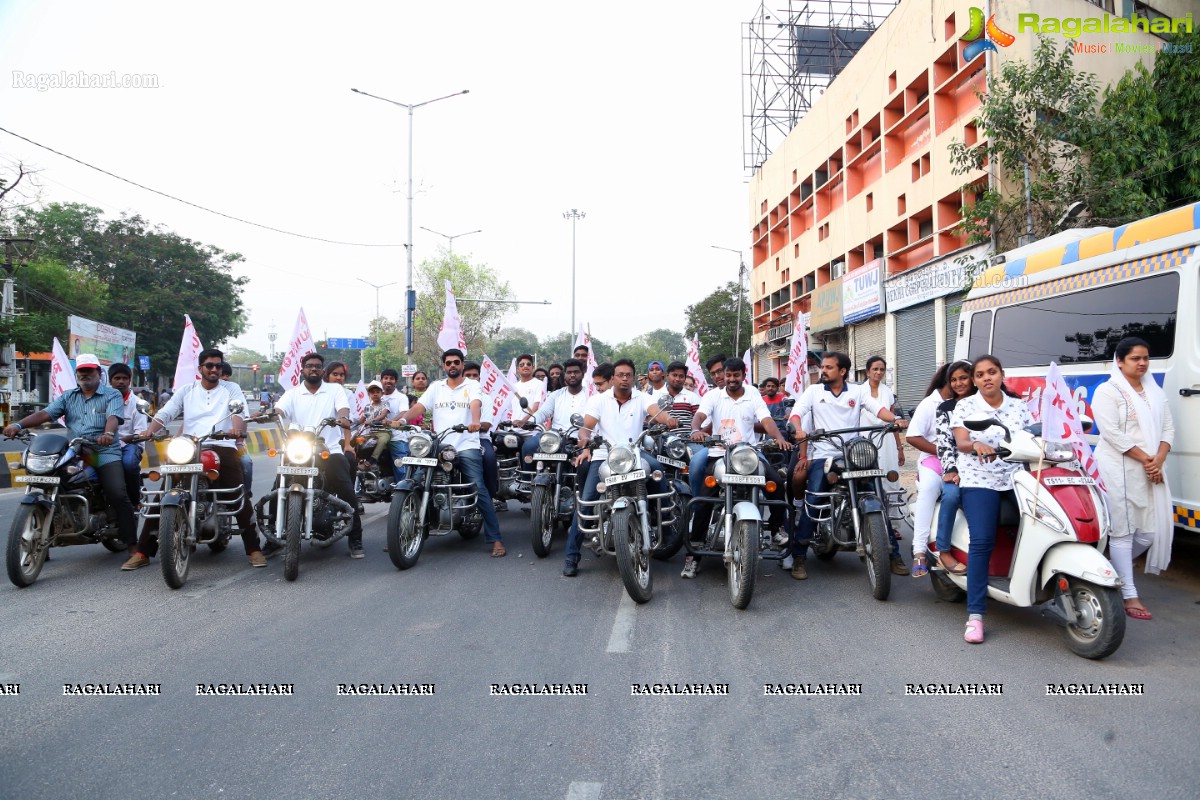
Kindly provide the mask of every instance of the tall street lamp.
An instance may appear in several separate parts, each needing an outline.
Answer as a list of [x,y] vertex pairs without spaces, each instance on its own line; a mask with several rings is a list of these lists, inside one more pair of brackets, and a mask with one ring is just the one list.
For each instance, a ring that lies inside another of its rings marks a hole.
[[743,257],[743,251],[736,249],[714,245],[710,245],[712,248],[737,253],[739,257],[738,286],[737,306],[735,336],[735,355],[740,356],[740,324],[742,309],[742,282],[746,272]]
[[376,312],[375,317],[377,320],[380,316],[379,305],[379,293],[382,288],[385,288],[396,284],[398,282],[392,282],[380,285],[374,284],[364,279],[358,278],[358,280],[372,287],[376,290]]
[[442,237],[447,239],[449,244],[449,252],[453,254],[453,240],[457,238],[481,232],[483,231],[480,229],[452,235],[448,235],[434,230],[424,226],[420,226],[421,229]]
[[576,273],[576,227],[577,221],[586,217],[586,213],[573,208],[572,210],[563,213],[563,217],[572,221],[572,281],[571,304],[571,327],[570,331],[572,336],[576,334],[575,321]]
[[413,104],[408,104],[377,96],[351,87],[352,92],[383,101],[407,109],[409,126],[408,147],[407,212],[407,241],[405,245],[407,256],[406,328],[406,354],[413,353],[413,326],[416,304],[416,295],[413,285],[413,113],[415,109],[438,101],[469,93],[467,89],[452,94]]

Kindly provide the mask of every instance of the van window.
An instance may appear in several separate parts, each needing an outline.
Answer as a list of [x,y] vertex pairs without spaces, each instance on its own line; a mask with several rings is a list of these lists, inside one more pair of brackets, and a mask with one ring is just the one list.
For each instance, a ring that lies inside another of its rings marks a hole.
[[973,363],[979,357],[990,352],[989,346],[992,324],[992,311],[975,312],[971,315],[969,323],[971,327],[969,341],[967,359]]
[[[996,309],[992,351],[1006,367],[1046,366],[1053,360],[1059,363],[1108,362],[1112,360],[1116,344],[1125,336],[1137,336],[1149,342],[1152,357],[1167,358],[1173,353],[1180,277],[1176,271],[1125,282],[1042,298],[1017,305]],[[976,356],[973,318],[971,358]]]

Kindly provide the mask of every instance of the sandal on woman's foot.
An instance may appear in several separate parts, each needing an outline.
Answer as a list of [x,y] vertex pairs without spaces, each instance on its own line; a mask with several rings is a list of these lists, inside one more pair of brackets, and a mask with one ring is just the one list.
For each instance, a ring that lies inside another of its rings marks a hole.
[[1146,609],[1142,607],[1130,607],[1126,606],[1125,611],[1126,615],[1132,618],[1142,620],[1148,620],[1152,619],[1152,614]]
[[968,643],[978,644],[984,642],[984,629],[982,620],[969,620],[966,624],[964,635],[964,640]]
[[[938,559],[939,563],[946,572],[958,576],[963,576],[967,574],[967,569],[966,565],[958,561],[948,554],[939,554]],[[952,563],[947,563],[948,558]]]
[[926,558],[924,554],[918,554],[913,556],[913,561],[910,574],[912,578],[920,578],[924,577],[928,574],[928,570],[926,566]]
[[491,557],[495,558],[504,557],[506,554],[506,550],[501,542],[494,542]]

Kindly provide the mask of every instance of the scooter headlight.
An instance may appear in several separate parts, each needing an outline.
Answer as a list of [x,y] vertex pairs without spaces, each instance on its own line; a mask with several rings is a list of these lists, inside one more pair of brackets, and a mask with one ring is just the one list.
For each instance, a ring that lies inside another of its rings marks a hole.
[[548,454],[552,454],[558,452],[562,443],[562,435],[556,431],[545,431],[540,439],[538,448],[541,453]]
[[300,436],[294,436],[287,441],[286,450],[287,460],[293,464],[305,464],[312,460],[314,449],[314,445],[312,440],[306,437]]
[[170,439],[168,444],[166,454],[169,461],[174,464],[187,464],[194,460],[196,453],[196,444],[194,440],[189,437],[181,436]]
[[632,470],[635,462],[635,457],[632,449],[625,447],[618,447],[610,450],[607,461],[611,472],[617,474],[623,474]]
[[730,454],[730,461],[732,469],[736,474],[743,475],[749,475],[753,474],[757,471],[759,464],[758,456],[753,447],[743,444],[734,448]]
[[409,442],[409,447],[410,453],[413,457],[422,458],[428,457],[432,449],[432,439],[426,434],[420,433],[412,436]]
[[1070,461],[1074,459],[1075,455],[1073,450],[1069,444],[1060,442],[1046,442],[1044,445],[1044,456],[1047,461],[1058,463]]
[[25,465],[26,471],[32,474],[43,474],[51,472],[57,464],[59,459],[59,454],[44,454],[42,455],[28,455],[25,459]]

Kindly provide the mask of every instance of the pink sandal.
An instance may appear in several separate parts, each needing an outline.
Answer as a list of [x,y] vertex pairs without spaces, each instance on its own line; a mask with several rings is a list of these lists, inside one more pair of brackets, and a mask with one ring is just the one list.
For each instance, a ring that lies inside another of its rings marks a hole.
[[964,639],[967,643],[977,644],[984,642],[984,628],[982,620],[969,620],[966,624]]

